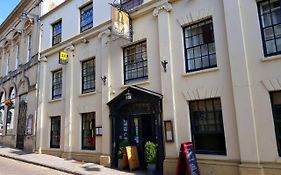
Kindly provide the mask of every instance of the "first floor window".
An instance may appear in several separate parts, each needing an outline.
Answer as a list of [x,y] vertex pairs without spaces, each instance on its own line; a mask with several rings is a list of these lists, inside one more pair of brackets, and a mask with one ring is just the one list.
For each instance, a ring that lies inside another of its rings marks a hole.
[[279,92],[271,92],[271,99],[273,115],[275,130],[276,137],[278,150],[279,156],[281,156],[281,91],[277,91]]
[[14,117],[15,113],[14,115],[15,111],[15,99],[16,95],[15,88],[12,87],[10,90],[9,97],[7,100],[7,102],[6,102],[8,107],[7,114],[7,123],[6,121],[7,130],[9,129],[13,129]]
[[96,143],[95,130],[95,113],[93,112],[89,113],[83,113],[82,116],[82,149],[91,150],[95,150]]
[[185,52],[186,60],[186,72],[190,72],[218,66],[217,65],[216,54],[215,43],[214,34],[213,23],[212,19],[209,19],[202,21],[188,26],[183,29],[184,31]]
[[92,3],[88,5],[82,8],[81,7],[80,14],[80,32],[86,31],[87,30],[93,27],[93,5]]
[[147,63],[147,48],[146,41],[139,43],[126,47],[123,52],[124,52],[124,74],[125,81],[124,79],[125,84],[141,80],[145,80],[148,78]]
[[60,21],[58,22],[54,24],[53,24],[52,28],[53,27],[52,43],[52,47],[53,46],[61,42],[62,34],[62,21]]
[[212,99],[193,101],[189,102],[191,125],[192,137],[196,152],[196,153],[201,154],[211,154],[226,155],[226,148],[224,130],[222,112],[221,106],[221,102],[219,98]]
[[261,30],[263,40],[264,52],[265,56],[269,56],[281,54],[281,0],[265,0],[258,2],[258,5]]
[[4,127],[4,114],[5,100],[5,93],[3,92],[2,91],[1,96],[0,100],[1,98],[0,103],[0,129],[1,131]]
[[93,59],[92,59],[82,62],[82,94],[90,92],[95,91],[95,60]]
[[52,87],[52,99],[60,98],[62,95],[62,70],[57,70],[59,71],[55,71],[53,72]]
[[55,117],[51,117],[51,130],[50,143],[50,147],[53,148],[60,148],[60,129],[61,121],[59,116]]

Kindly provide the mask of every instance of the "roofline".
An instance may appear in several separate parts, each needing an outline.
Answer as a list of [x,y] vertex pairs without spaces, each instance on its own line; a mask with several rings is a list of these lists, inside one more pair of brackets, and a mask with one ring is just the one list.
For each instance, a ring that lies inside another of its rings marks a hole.
[[11,23],[12,19],[16,17],[30,2],[29,0],[21,0],[18,4],[9,15],[2,23],[0,26],[0,36],[1,34],[1,33],[5,31],[6,27],[7,29]]

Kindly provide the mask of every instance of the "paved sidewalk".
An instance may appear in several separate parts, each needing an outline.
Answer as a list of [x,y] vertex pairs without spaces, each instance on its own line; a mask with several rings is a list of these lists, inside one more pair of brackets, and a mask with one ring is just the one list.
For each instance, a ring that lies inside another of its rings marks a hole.
[[67,160],[54,156],[43,154],[30,153],[26,153],[20,150],[6,147],[0,146],[0,156],[10,158],[28,163],[50,168],[68,173],[78,175],[96,175],[94,174],[101,175],[145,175],[145,173],[137,172],[132,173],[119,171],[114,169],[107,168],[97,164],[91,163],[86,163],[80,162],[73,160]]

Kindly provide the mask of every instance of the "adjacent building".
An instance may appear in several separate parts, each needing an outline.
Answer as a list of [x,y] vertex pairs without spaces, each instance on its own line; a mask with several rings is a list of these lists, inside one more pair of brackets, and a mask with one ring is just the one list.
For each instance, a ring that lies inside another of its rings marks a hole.
[[29,1],[21,1],[17,6],[0,26],[0,97],[1,101],[0,108],[0,144],[16,147],[28,151],[35,151],[35,141],[36,133],[34,129],[36,125],[37,115],[37,104],[38,100],[37,95],[37,82],[39,78],[38,66],[39,46],[39,34],[40,24],[39,20],[40,10],[40,2],[36,0]]

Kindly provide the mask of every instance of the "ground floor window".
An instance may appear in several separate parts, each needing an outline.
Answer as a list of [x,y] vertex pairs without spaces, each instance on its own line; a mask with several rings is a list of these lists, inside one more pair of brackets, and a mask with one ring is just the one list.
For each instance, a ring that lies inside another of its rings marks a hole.
[[189,102],[191,125],[192,137],[196,152],[196,153],[201,154],[211,154],[226,155],[226,148],[224,130],[222,112],[221,106],[221,102],[219,98],[202,100],[193,101]]
[[50,147],[53,148],[60,148],[60,127],[61,121],[60,116],[56,116],[58,117],[51,117],[51,132]]
[[271,92],[271,99],[273,115],[275,130],[276,137],[278,150],[279,156],[281,156],[281,91],[277,91],[279,92]]
[[96,142],[96,140],[95,135],[96,137],[95,130],[95,113],[93,112],[89,113],[83,113],[82,116],[82,149],[89,150],[95,150]]

